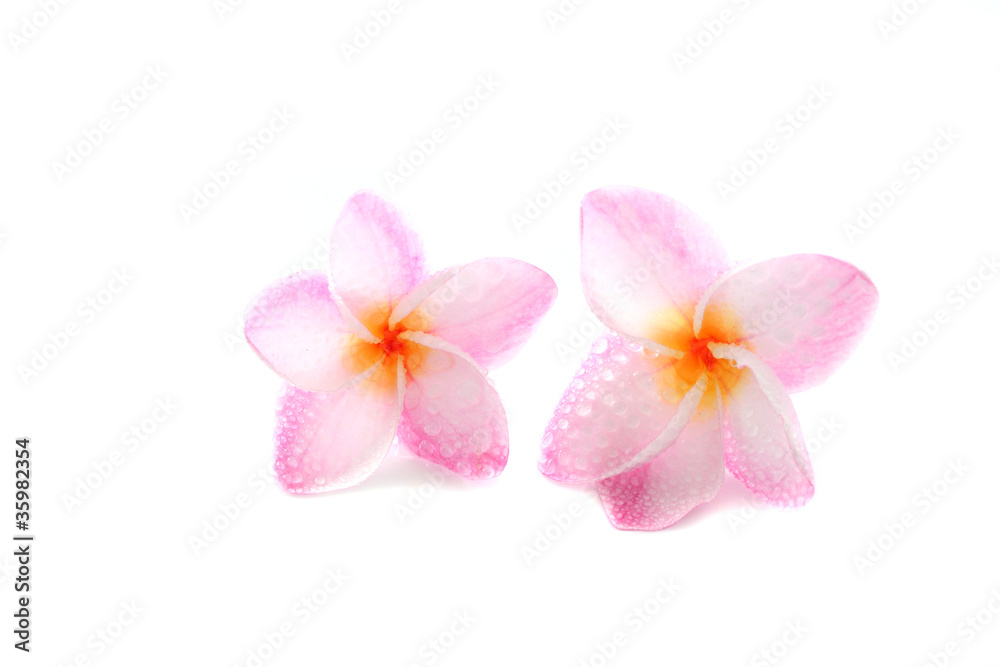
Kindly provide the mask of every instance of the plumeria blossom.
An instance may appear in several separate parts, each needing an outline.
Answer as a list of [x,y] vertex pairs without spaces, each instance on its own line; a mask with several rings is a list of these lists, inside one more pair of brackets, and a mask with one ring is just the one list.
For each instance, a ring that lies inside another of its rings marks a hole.
[[790,394],[822,383],[850,354],[873,317],[879,295],[869,278],[854,266],[824,255],[804,254],[775,258],[736,270],[707,226],[684,206],[659,193],[628,187],[613,187],[590,192],[582,203],[582,283],[591,309],[615,334],[598,339],[558,406],[546,430],[539,467],[548,478],[568,482],[595,482],[609,520],[620,529],[657,530],[672,525],[696,506],[717,496],[727,470],[763,500],[778,506],[799,506],[813,497],[814,477]]
[[508,458],[508,429],[501,401],[485,371],[509,360],[526,340],[557,294],[551,276],[526,262],[507,258],[487,258],[426,276],[421,243],[393,205],[373,192],[359,192],[349,200],[331,231],[329,272],[297,273],[266,288],[247,308],[244,335],[257,354],[287,382],[278,409],[275,471],[280,484],[292,493],[311,493],[351,486],[368,477],[385,457],[396,439],[417,455],[471,479],[486,479],[501,473]]

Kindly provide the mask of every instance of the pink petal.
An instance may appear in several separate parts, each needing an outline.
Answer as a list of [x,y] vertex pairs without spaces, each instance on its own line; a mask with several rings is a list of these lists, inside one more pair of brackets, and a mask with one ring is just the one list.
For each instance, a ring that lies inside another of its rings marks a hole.
[[709,344],[715,358],[733,360],[738,367],[745,369],[724,400],[724,450],[727,469],[752,491],[772,504],[789,507],[802,505],[812,497],[814,490],[813,473],[797,416],[787,391],[775,373],[759,357],[739,345]]
[[395,436],[401,408],[404,374],[402,360],[382,364],[373,375],[359,384],[339,392],[310,392],[288,385],[280,401],[276,434],[276,453],[275,472],[281,486],[291,493],[313,493],[352,486],[366,478],[376,469],[387,453]]
[[508,258],[488,258],[442,272],[432,277],[405,297],[390,317],[390,326],[399,320],[405,329],[425,331],[457,346],[484,367],[495,367],[510,359],[527,340],[536,324],[550,307],[557,291],[554,281],[547,273],[528,263]]
[[870,279],[853,265],[824,255],[800,254],[768,260],[748,267],[722,280],[706,297],[705,318],[725,311],[741,323],[747,345],[772,368],[791,393],[820,384],[844,362],[854,349],[873,318],[879,295]]
[[623,334],[664,343],[679,320],[690,323],[700,295],[729,264],[723,248],[709,229],[695,214],[681,204],[659,193],[632,187],[615,187],[596,190],[584,196],[581,213],[582,243],[581,272],[585,294],[593,311],[609,327]]
[[674,524],[696,506],[711,500],[719,493],[725,474],[720,408],[704,411],[688,424],[672,446],[668,448],[651,461],[622,474],[599,481],[597,488],[606,513],[615,527],[626,530],[660,530]]
[[400,338],[416,344],[416,349],[407,355],[408,382],[406,386],[403,412],[399,432],[400,438],[415,454],[471,479],[484,479],[496,476],[504,469],[508,456],[508,434],[506,417],[498,395],[488,379],[472,360],[447,342],[425,333],[412,331],[400,334]]
[[249,306],[245,315],[245,336],[250,345],[265,362],[290,383],[301,388],[319,391],[335,391],[342,388],[377,362],[382,353],[377,348],[360,339],[350,331],[330,294],[327,277],[320,273],[299,273],[276,282],[261,292]]
[[674,396],[667,398],[661,394],[660,380],[670,369],[674,359],[662,356],[616,336],[606,336],[597,340],[560,401],[546,429],[538,468],[545,476],[561,481],[584,481],[601,479],[625,470],[667,428],[678,409]]
[[406,224],[402,215],[393,204],[374,192],[360,191],[348,201],[335,224],[330,239],[330,285],[351,313],[378,336],[383,335],[380,329],[394,305],[424,278],[422,246],[418,237]]
[[[606,477],[616,476],[652,461],[669,448],[673,446],[682,433],[696,416],[702,406],[702,400],[707,392],[708,386],[708,376],[703,373],[676,404],[673,415],[665,428],[645,447],[632,459],[616,467]],[[712,411],[717,411],[718,400],[713,397],[711,401],[706,400],[705,404],[712,403]],[[713,393],[717,392],[713,387]]]

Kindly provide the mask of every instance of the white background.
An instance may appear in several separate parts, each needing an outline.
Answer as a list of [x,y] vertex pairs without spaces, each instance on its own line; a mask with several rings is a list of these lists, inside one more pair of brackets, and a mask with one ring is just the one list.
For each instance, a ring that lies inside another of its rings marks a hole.
[[[385,3],[246,2],[221,16],[210,0],[165,3],[69,2],[47,20],[30,0],[11,0],[3,9],[0,240],[3,479],[12,479],[14,437],[30,436],[33,450],[33,653],[12,650],[12,549],[2,548],[4,664],[240,665],[287,621],[294,631],[266,665],[765,665],[769,649],[786,665],[920,665],[955,641],[948,665],[995,665],[1000,652],[1000,616],[972,635],[964,623],[1000,591],[996,413],[998,280],[985,281],[972,299],[956,296],[1000,247],[996,208],[1000,5],[990,0],[927,1],[887,36],[878,24],[894,13],[890,1],[673,2],[591,0],[553,27],[549,2],[405,1],[389,25],[349,62],[342,49]],[[614,183],[664,191],[700,213],[737,258],[751,261],[798,252],[830,253],[869,273],[882,294],[876,321],[852,359],[823,386],[793,397],[816,466],[817,496],[800,511],[755,510],[746,491],[730,478],[720,497],[662,533],[629,533],[613,530],[588,492],[551,483],[534,468],[544,425],[594,333],[579,281],[578,205],[585,191]],[[270,466],[275,401],[280,382],[238,337],[242,308],[265,284],[316,259],[342,203],[358,188],[377,188],[400,204],[424,240],[431,270],[493,254],[522,258],[548,270],[560,286],[559,299],[521,355],[493,374],[510,419],[511,457],[505,473],[487,484],[435,478],[420,460],[396,457],[355,490],[307,498],[290,497],[256,474]],[[384,176],[439,126],[448,138],[394,191]],[[180,211],[230,159],[242,160],[240,173],[197,215],[186,221]],[[723,198],[718,184],[772,136],[779,148],[733,195]],[[844,228],[898,178],[906,191],[852,243]],[[573,182],[525,228],[511,221],[564,168]],[[292,112],[296,119],[249,162],[239,146],[266,126],[275,108]],[[628,126],[585,170],[572,157],[610,118]],[[486,76],[500,84],[457,128],[444,115]],[[307,619],[293,607],[339,568],[350,579]],[[61,180],[55,167],[107,117],[113,130]],[[916,181],[905,171],[944,127],[959,136]],[[124,458],[86,499],[68,509],[66,501],[116,449]],[[732,20],[685,66],[674,59],[726,8]],[[142,84],[148,66],[167,74],[123,120],[116,99]],[[824,85],[831,96],[791,135],[777,125]],[[938,310],[947,318],[904,365],[890,360]],[[197,554],[190,538],[206,538],[206,526],[241,497],[247,506]],[[108,648],[98,637],[132,601],[143,610]],[[914,497],[944,478],[952,462],[968,469],[929,503]],[[152,431],[157,398],[179,407]],[[144,426],[153,432],[132,452],[123,433]],[[681,587],[669,603],[654,602],[661,579]],[[411,515],[399,516],[416,488],[431,496]],[[451,641],[453,618],[467,612],[472,627]],[[620,631],[624,642],[607,661],[599,649]],[[115,295],[102,291],[124,269],[128,285]],[[898,538],[885,535],[908,512],[914,518]],[[650,599],[648,622],[627,615]],[[92,316],[87,299],[109,300]]]

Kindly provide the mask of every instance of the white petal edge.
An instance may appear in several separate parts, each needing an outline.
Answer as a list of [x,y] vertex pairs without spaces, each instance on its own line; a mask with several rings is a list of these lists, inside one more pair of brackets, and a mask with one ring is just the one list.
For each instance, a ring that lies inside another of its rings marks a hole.
[[702,374],[677,404],[677,410],[663,431],[651,442],[631,459],[616,468],[603,478],[613,477],[633,469],[650,461],[674,444],[684,429],[690,422],[697,412],[699,404],[707,390],[708,379],[706,374]]
[[685,353],[653,341],[641,337],[625,334],[616,330],[612,330],[612,332],[622,338],[649,350],[653,351],[660,355],[677,359],[684,359]]
[[492,386],[492,381],[488,376],[486,371],[470,356],[460,348],[434,335],[419,331],[404,331],[399,334],[398,339],[406,340],[430,348],[450,353],[460,358],[469,364],[482,375],[487,378],[487,380]]
[[393,309],[388,320],[388,325],[391,330],[397,323],[404,319],[423,303],[425,299],[465,268],[465,265],[458,265],[438,272],[425,281],[399,301]]
[[[771,368],[759,357],[747,349],[739,345],[718,343],[709,343],[708,348],[717,359],[724,359],[734,362],[738,368],[746,368],[753,372],[762,391],[772,408],[780,417],[790,448],[793,459],[799,469],[810,482],[814,481],[811,465],[805,456],[806,448],[800,428],[794,428],[798,421],[787,389]],[[784,396],[786,405],[779,404],[773,399]]]
[[719,275],[716,279],[703,293],[696,307],[693,322],[694,335],[697,337],[700,333],[703,323],[704,314],[709,301],[722,284],[731,277],[746,267],[744,265],[740,265],[729,270]]
[[352,333],[362,340],[371,343],[379,343],[380,339],[373,334],[368,329],[349,308],[330,283],[329,288],[330,294],[338,309],[344,322],[350,329]]

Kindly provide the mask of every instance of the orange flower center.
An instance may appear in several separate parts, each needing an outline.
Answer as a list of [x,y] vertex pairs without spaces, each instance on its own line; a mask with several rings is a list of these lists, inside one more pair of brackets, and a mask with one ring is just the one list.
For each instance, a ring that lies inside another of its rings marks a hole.
[[386,373],[379,372],[379,376],[385,375],[385,381],[394,383],[398,356],[403,357],[406,370],[411,373],[424,362],[427,352],[426,348],[402,337],[405,332],[418,330],[407,326],[402,322],[397,323],[394,328],[389,328],[389,311],[385,309],[374,309],[361,315],[358,320],[379,340],[375,343],[358,339],[354,348],[352,368],[358,373],[363,373],[384,357],[383,368],[388,369]]
[[681,358],[670,361],[668,366],[659,376],[661,395],[667,402],[676,403],[686,394],[703,375],[707,376],[708,387],[699,405],[699,409],[711,407],[717,403],[717,389],[725,398],[741,376],[742,370],[735,367],[729,360],[716,358],[708,347],[710,343],[733,343],[747,346],[737,319],[729,313],[717,308],[708,309],[704,315],[700,331],[695,335],[693,307],[684,312],[673,310],[662,315],[653,340],[682,354]]
[[393,356],[402,352],[405,341],[398,338],[402,330],[396,329],[389,330],[387,329],[382,337],[382,341],[378,344],[385,355],[389,356]]

